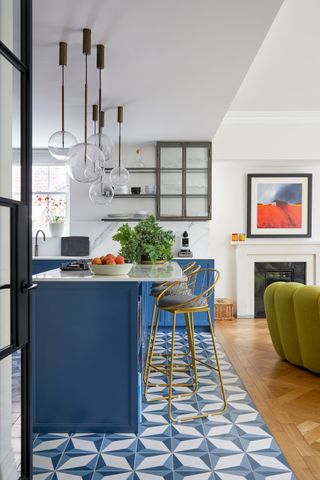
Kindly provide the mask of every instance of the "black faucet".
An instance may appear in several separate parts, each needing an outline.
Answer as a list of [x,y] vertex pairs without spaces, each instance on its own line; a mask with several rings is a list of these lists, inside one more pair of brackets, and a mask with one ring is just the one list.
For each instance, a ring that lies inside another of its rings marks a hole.
[[38,237],[39,233],[42,233],[43,237],[43,241],[46,241],[46,236],[43,230],[39,229],[36,233],[35,240],[35,256],[38,256]]

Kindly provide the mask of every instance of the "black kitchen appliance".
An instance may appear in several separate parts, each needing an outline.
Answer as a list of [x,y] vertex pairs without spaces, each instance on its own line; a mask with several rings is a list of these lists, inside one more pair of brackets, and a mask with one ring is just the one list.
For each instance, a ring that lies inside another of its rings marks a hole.
[[181,248],[179,252],[178,251],[178,256],[181,257],[188,258],[192,258],[193,256],[193,254],[189,247],[189,239],[188,232],[186,231],[184,231],[181,238]]
[[77,260],[69,262],[65,262],[61,264],[60,269],[62,271],[88,271],[89,269],[89,267],[86,260],[80,259],[82,260]]
[[89,256],[89,237],[85,236],[71,236],[67,237],[61,237],[61,256],[78,256],[80,257],[85,256]]

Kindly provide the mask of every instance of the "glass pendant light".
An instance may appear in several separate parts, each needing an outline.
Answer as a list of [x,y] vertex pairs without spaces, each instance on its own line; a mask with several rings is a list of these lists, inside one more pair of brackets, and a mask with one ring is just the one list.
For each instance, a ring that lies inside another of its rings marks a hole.
[[121,127],[123,120],[123,107],[119,105],[118,109],[118,113],[119,135],[119,149],[118,166],[113,168],[110,173],[110,180],[113,186],[123,186],[129,184],[130,176],[129,171],[125,167],[121,166]]
[[114,195],[114,190],[107,175],[103,174],[100,178],[100,181],[95,183],[90,186],[89,192],[89,196],[92,203],[96,205],[107,205],[111,203],[113,199]]
[[104,153],[106,163],[112,156],[114,151],[114,144],[111,138],[106,134],[102,133],[102,129],[104,125],[104,112],[102,112],[102,85],[101,79],[102,71],[104,68],[104,45],[98,43],[97,48],[97,68],[99,72],[99,107],[98,105],[99,113],[99,131],[93,135],[89,136],[88,142],[93,144],[97,146]]
[[84,120],[84,142],[76,145],[70,150],[70,159],[68,172],[71,178],[76,181],[82,183],[92,183],[96,181],[101,177],[102,171],[101,166],[104,162],[104,156],[101,150],[94,145],[87,143],[87,104],[88,94],[87,71],[87,58],[91,53],[91,29],[83,29],[83,53],[85,56],[85,86],[84,91],[85,95]]
[[70,150],[73,146],[77,144],[77,140],[73,134],[65,130],[64,113],[64,67],[67,66],[67,43],[63,42],[59,42],[59,64],[62,68],[61,91],[61,121],[62,119],[61,131],[58,131],[51,135],[48,141],[48,149],[50,154],[56,159],[61,161],[65,161],[69,159],[70,154]]

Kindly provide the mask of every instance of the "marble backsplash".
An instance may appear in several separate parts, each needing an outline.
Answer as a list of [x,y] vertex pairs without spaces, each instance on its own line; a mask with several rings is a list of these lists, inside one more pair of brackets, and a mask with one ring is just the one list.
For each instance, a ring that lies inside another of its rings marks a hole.
[[[89,236],[90,242],[90,257],[99,256],[108,252],[117,252],[119,249],[119,244],[113,241],[112,237],[123,222],[80,221],[70,223],[70,235],[75,236]],[[161,222],[163,228],[172,230],[177,238],[174,247],[175,257],[180,249],[182,233],[186,230],[189,234],[190,243],[190,247],[195,258],[213,258],[213,251],[210,239],[210,222]],[[59,237],[47,238],[46,243],[39,239],[39,256],[60,256],[60,238]],[[131,227],[136,223],[130,222]]]

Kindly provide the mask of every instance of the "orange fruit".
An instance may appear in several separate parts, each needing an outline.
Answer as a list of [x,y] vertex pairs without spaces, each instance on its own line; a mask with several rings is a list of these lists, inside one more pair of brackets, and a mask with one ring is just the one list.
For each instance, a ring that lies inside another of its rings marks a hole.
[[104,257],[109,258],[111,258],[115,259],[116,258],[113,254],[109,253]]
[[116,265],[117,264],[124,264],[125,262],[125,258],[123,256],[119,255],[115,258]]
[[111,257],[107,258],[106,259],[106,264],[108,265],[112,265],[116,264],[116,262],[114,258],[109,258]]
[[101,258],[97,257],[96,257],[92,260],[92,264],[99,265],[103,264],[102,263]]

